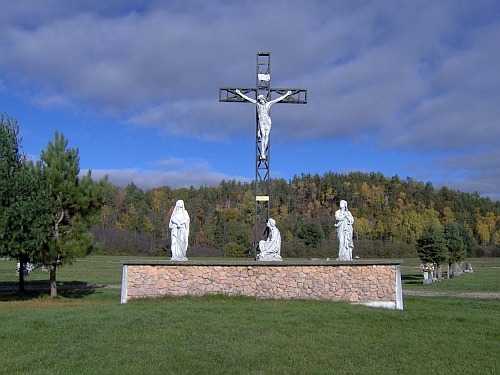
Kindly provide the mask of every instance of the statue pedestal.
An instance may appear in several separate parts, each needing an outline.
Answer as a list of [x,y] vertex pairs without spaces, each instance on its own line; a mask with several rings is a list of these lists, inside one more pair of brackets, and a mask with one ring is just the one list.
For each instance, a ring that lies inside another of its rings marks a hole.
[[286,259],[282,261],[178,261],[123,261],[121,304],[132,298],[193,295],[198,296],[209,294],[239,295],[267,299],[304,299],[327,300],[334,302],[347,302],[376,307],[381,307],[403,310],[403,303],[400,262],[378,260],[338,261],[304,261]]

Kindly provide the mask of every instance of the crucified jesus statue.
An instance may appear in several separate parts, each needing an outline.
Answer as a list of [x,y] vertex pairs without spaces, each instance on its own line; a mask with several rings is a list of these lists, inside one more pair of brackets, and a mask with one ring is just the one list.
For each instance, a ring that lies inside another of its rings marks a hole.
[[289,91],[284,95],[274,100],[267,102],[263,95],[259,95],[256,100],[253,99],[243,94],[242,94],[240,90],[236,90],[236,93],[248,101],[257,105],[257,110],[259,127],[258,131],[262,146],[261,149],[261,153],[260,157],[262,160],[266,159],[266,153],[268,146],[270,133],[272,124],[270,116],[270,109],[271,105],[280,101],[291,95],[291,91]]

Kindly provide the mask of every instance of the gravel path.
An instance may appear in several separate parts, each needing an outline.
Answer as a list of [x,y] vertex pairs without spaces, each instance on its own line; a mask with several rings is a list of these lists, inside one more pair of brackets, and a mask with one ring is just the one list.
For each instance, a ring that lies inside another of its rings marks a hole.
[[448,297],[467,298],[490,299],[500,299],[500,293],[496,292],[445,292],[433,291],[411,290],[403,290],[403,296],[413,296],[436,297]]

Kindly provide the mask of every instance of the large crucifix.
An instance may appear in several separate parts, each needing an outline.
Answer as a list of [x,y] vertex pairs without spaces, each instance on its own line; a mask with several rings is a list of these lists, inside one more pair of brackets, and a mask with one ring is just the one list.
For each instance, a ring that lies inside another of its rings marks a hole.
[[[270,215],[270,198],[271,194],[270,183],[270,134],[271,128],[270,107],[275,103],[282,103],[307,104],[307,89],[299,89],[271,88],[270,81],[270,52],[257,52],[256,88],[238,88],[221,87],[219,91],[219,102],[249,102],[256,105],[256,161],[255,184],[255,215],[254,238],[254,258],[256,258],[259,241],[267,235],[266,229],[266,225]],[[273,100],[272,93],[280,95],[279,97]],[[254,99],[247,95],[251,95],[256,98]]]

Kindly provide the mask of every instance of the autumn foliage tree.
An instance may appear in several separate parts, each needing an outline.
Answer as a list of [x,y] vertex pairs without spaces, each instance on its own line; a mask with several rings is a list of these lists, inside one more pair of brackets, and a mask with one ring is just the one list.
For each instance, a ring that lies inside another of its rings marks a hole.
[[[271,197],[270,216],[275,219],[283,239],[282,246],[288,257],[320,256],[331,257],[335,255],[337,244],[334,214],[341,199],[345,199],[355,219],[354,226],[355,255],[363,257],[417,257],[417,241],[429,221],[441,226],[448,222],[455,222],[461,230],[468,234],[466,245],[469,256],[474,256],[479,243],[487,255],[493,254],[491,248],[500,243],[500,203],[479,195],[451,190],[445,187],[437,189],[429,182],[417,181],[411,178],[387,177],[380,173],[351,172],[347,174],[328,172],[322,175],[300,174],[287,181],[281,178],[271,180]],[[110,253],[132,253],[166,255],[169,245],[168,217],[177,199],[183,199],[192,221],[190,228],[189,247],[188,251],[193,257],[197,254],[221,254],[228,243],[250,246],[247,241],[253,242],[254,209],[255,203],[253,182],[247,183],[234,181],[221,181],[219,185],[173,189],[167,186],[157,187],[144,191],[131,182],[126,188],[115,187],[112,203],[107,205],[101,226],[92,230],[106,245],[104,250]],[[306,229],[312,225],[321,228],[324,234],[321,241],[310,240]],[[233,255],[241,251],[231,251]]]

